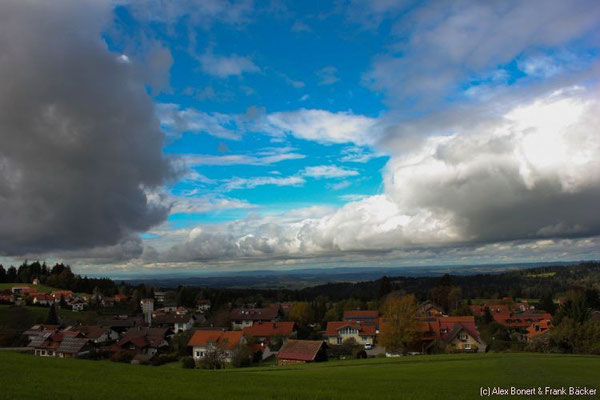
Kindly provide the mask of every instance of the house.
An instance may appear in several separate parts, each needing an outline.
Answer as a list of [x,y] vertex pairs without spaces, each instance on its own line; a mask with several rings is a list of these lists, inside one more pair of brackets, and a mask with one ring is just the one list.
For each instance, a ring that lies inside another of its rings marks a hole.
[[298,340],[288,339],[282,346],[277,355],[277,365],[286,365],[303,363],[327,361],[327,355],[326,351],[327,347],[326,343],[322,341],[308,340]]
[[114,303],[125,303],[128,301],[128,297],[126,295],[122,294],[116,294],[114,297],[113,295]]
[[344,313],[343,320],[349,322],[364,324],[369,325],[376,325],[379,317],[379,312],[375,310],[354,310],[352,311],[345,311]]
[[105,327],[93,325],[94,326],[80,326],[77,328],[82,334],[86,338],[95,344],[101,344],[119,339],[119,334],[114,330],[108,327]]
[[243,332],[244,336],[257,339],[260,344],[269,345],[273,337],[278,336],[286,339],[296,337],[295,322],[281,322],[258,322],[249,327],[244,327]]
[[13,303],[14,301],[14,297],[12,291],[9,289],[3,289],[5,290],[0,290],[0,303]]
[[529,313],[515,314],[511,312],[507,313],[498,313],[493,315],[494,321],[508,328],[517,329],[527,329],[531,324],[545,320],[552,320],[552,315],[548,313],[543,313],[535,314]]
[[[28,346],[33,349],[35,355],[48,357],[76,357],[84,354],[88,352],[89,348],[83,349],[88,342],[85,338],[86,343],[84,343],[79,347],[72,345],[75,344],[82,344],[79,342],[74,342],[70,339],[82,339],[81,332],[70,330],[64,329],[66,330],[41,330],[37,336],[33,336]],[[61,348],[61,344],[66,340],[65,344]]]
[[34,278],[32,282],[33,285],[39,285],[39,280],[38,278]]
[[507,313],[511,312],[511,307],[506,304],[480,304],[478,305],[470,305],[469,308],[472,314],[477,317],[481,317],[485,316],[486,308],[488,309],[491,315],[502,313]]
[[197,311],[201,312],[205,312],[211,309],[211,304],[210,300],[205,299],[203,300],[198,300],[197,303]]
[[64,298],[65,301],[69,301],[73,294],[73,292],[69,290],[64,290],[62,291],[53,291],[49,294],[54,300],[56,302],[60,301],[61,298]]
[[35,291],[35,289],[33,289],[28,286],[14,286],[12,287],[11,288],[12,294],[17,295],[24,295],[29,293],[30,292]]
[[161,304],[165,302],[167,293],[162,291],[156,291],[158,292],[154,292],[154,299],[157,303],[161,303]]
[[103,296],[101,302],[102,307],[106,308],[110,308],[114,307],[115,302],[115,298],[110,296]]
[[69,336],[64,336],[57,349],[55,353],[56,357],[65,358],[75,358],[83,356],[89,353],[92,348],[89,339]]
[[444,309],[430,301],[426,301],[422,303],[421,303],[418,308],[418,313],[420,316],[427,317],[435,317],[442,316],[444,315],[443,310]]
[[262,322],[275,322],[278,318],[278,308],[272,307],[265,308],[243,308],[235,309],[230,312],[230,317],[232,324],[233,330],[240,330],[246,327],[251,326],[255,323]]
[[58,331],[59,325],[36,324],[21,334],[28,337],[26,338],[31,342],[33,338],[38,336],[44,333],[54,333]]
[[425,318],[421,320],[421,329],[422,335],[420,351],[423,353],[433,351],[433,345],[442,345],[445,351],[456,352],[484,352],[487,346],[481,338],[473,316],[446,317],[441,317]]
[[361,323],[360,321],[335,321],[331,322],[328,322],[325,334],[328,344],[339,345],[350,339],[354,339],[359,345],[373,345],[378,332],[376,325],[374,324]]
[[131,328],[136,327],[143,326],[145,321],[140,317],[128,317],[122,318],[111,319],[100,321],[99,325],[103,327],[111,328],[118,333],[121,334]]
[[544,319],[546,320],[541,320],[533,323],[527,328],[527,332],[524,338],[528,341],[532,341],[531,340],[550,331],[553,327],[552,321],[548,319]]
[[51,296],[45,293],[37,293],[32,296],[30,296],[30,298],[33,304],[37,305],[48,306],[52,305],[54,302],[54,298]]
[[157,328],[143,327],[131,327],[116,344],[111,347],[111,351],[116,352],[120,351],[129,352],[133,354],[144,354],[151,357],[168,348],[168,338],[170,335],[170,330],[167,328]]
[[196,320],[195,316],[191,314],[177,315],[179,314],[172,314],[159,314],[154,317],[152,321],[152,326],[167,327],[171,328],[175,334],[181,332],[186,331],[192,328]]
[[246,344],[247,342],[242,331],[205,330],[200,329],[194,332],[188,343],[188,346],[192,347],[192,356],[196,361],[204,358],[209,350],[216,348],[222,350],[225,354],[225,361],[227,362],[231,361],[232,355],[235,348],[241,344]]
[[87,304],[87,302],[80,298],[73,300],[70,303],[71,306],[73,311],[83,311],[85,307]]

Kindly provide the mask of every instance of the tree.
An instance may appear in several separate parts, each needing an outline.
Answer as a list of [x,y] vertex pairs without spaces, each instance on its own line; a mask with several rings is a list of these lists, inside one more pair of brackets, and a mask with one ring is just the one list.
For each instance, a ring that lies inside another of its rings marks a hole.
[[313,319],[313,312],[312,308],[309,303],[305,302],[297,302],[293,307],[290,312],[289,316],[291,320],[295,321],[298,325],[305,326],[309,324]]
[[200,366],[204,369],[221,369],[224,367],[225,359],[225,355],[224,351],[213,345],[210,345],[205,353],[205,355],[200,362]]
[[57,325],[59,324],[59,320],[56,309],[56,305],[52,304],[49,309],[49,310],[45,323],[49,325]]
[[1,264],[0,267],[0,283],[2,283],[6,282],[6,275],[7,275],[5,270],[3,266]]
[[238,368],[247,367],[251,366],[253,359],[253,354],[249,347],[244,344],[239,344],[233,351],[231,359],[232,366]]
[[554,302],[552,295],[549,293],[541,297],[539,305],[539,308],[549,313],[553,314],[556,310],[556,305]]
[[418,340],[420,331],[420,324],[416,316],[418,308],[416,300],[413,295],[406,295],[401,297],[389,296],[386,300],[383,307],[384,322],[383,322],[379,339],[380,344],[385,347],[387,352],[394,353],[401,353],[406,354],[410,346]]

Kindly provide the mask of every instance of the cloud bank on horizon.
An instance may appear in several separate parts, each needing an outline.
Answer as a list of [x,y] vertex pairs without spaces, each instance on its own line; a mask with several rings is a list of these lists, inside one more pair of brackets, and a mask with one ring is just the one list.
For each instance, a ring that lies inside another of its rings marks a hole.
[[420,2],[354,1],[324,5],[216,1],[196,2],[65,0],[49,3],[11,0],[0,3],[0,77],[0,226],[0,261],[6,264],[34,258],[66,260],[87,273],[352,265],[407,265],[591,259],[600,256],[600,148],[600,5],[596,1]]

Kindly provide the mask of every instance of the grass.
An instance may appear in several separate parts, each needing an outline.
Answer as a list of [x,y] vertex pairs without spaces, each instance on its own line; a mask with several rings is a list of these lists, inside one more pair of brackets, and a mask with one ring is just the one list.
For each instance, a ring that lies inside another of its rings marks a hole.
[[46,358],[40,358],[27,354],[0,351],[0,399],[141,399],[333,399],[478,399],[480,387],[493,387],[584,386],[597,389],[600,382],[600,357],[514,353],[510,354],[486,354],[418,356],[402,358],[341,361],[285,367],[263,367],[214,371],[182,369],[177,362],[160,367],[138,366],[98,361]]
[[60,290],[52,287],[40,284],[39,285],[35,285],[28,283],[0,283],[0,290],[5,289],[11,289],[12,287],[19,286],[25,286],[33,288],[40,292],[49,293],[53,291]]
[[[18,307],[18,311],[21,315],[20,320],[22,325],[27,328],[37,323],[42,323],[46,320],[49,311],[49,307],[33,306],[24,306],[22,307]],[[61,318],[71,321],[79,321],[84,324],[93,324],[100,318],[96,312],[92,311],[86,311],[78,312],[59,308],[58,313]],[[0,305],[0,327],[9,325],[9,321],[11,317],[11,311],[16,312],[13,305]]]

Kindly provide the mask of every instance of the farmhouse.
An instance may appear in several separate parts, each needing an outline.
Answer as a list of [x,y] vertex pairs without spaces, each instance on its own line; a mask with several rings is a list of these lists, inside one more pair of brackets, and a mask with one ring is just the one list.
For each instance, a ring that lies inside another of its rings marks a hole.
[[515,314],[510,312],[508,313],[498,313],[493,315],[494,320],[498,323],[508,328],[519,329],[524,329],[528,328],[531,324],[545,320],[552,320],[552,315],[548,313],[531,314],[529,313]]
[[375,310],[355,310],[349,311],[344,312],[343,320],[347,322],[369,325],[376,325],[379,317],[379,312]]
[[278,308],[272,307],[268,307],[266,308],[241,308],[232,310],[230,314],[233,330],[239,330],[251,326],[255,323],[262,322],[275,322],[278,318]]
[[112,341],[117,340],[119,337],[118,333],[114,330],[108,327],[94,326],[80,326],[76,328],[82,333],[84,337],[88,339],[95,344],[100,344]]
[[269,345],[273,337],[278,336],[286,339],[296,337],[295,322],[260,322],[248,327],[244,328],[243,332],[246,337],[252,337],[258,340],[259,343]]
[[196,331],[189,341],[188,346],[192,347],[192,355],[195,360],[200,360],[205,357],[208,351],[215,348],[221,350],[225,353],[225,361],[231,361],[232,354],[234,349],[241,344],[247,343],[246,339],[241,331],[206,330],[200,329]]
[[196,316],[189,314],[185,315],[171,314],[159,314],[154,317],[152,321],[152,326],[167,327],[172,329],[175,334],[181,332],[186,331],[192,328],[196,320]]
[[487,346],[481,338],[476,326],[475,321],[473,316],[461,316],[459,317],[442,317],[426,318],[421,320],[422,342],[422,352],[431,352],[436,344],[444,346],[445,350],[452,352],[484,352]]
[[168,344],[169,328],[164,328],[134,327],[129,329],[117,343],[110,348],[112,352],[124,351],[134,354],[143,354],[149,356],[153,356],[162,350],[168,348]]
[[434,317],[443,316],[443,310],[441,307],[430,301],[426,301],[422,303],[421,303],[418,308],[418,312],[420,316],[429,317]]
[[339,345],[350,339],[354,339],[358,344],[365,345],[373,345],[378,332],[374,324],[361,323],[360,321],[351,322],[345,321],[334,321],[329,323],[328,321],[325,335],[329,344]]
[[327,347],[326,343],[322,341],[306,340],[296,340],[288,339],[282,346],[277,355],[277,365],[286,365],[303,363],[327,361],[327,355],[326,351]]
[[61,297],[65,299],[67,301],[69,301],[73,294],[73,292],[69,290],[63,290],[61,291],[53,291],[49,294],[54,300],[56,302],[60,301]]

